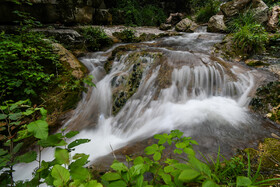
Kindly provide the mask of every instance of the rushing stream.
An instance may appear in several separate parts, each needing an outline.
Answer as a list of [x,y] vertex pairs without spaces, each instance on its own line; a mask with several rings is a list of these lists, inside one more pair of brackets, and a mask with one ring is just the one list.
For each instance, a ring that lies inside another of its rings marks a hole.
[[[169,37],[146,43],[135,44],[136,48],[124,52],[114,58],[110,72],[107,75],[103,67],[114,49],[125,46],[125,44],[116,46],[105,52],[99,52],[88,55],[80,59],[87,67],[94,78],[95,87],[90,89],[79,104],[73,116],[64,126],[82,131],[76,138],[90,138],[91,142],[77,147],[76,152],[82,152],[90,155],[91,164],[98,158],[118,149],[133,143],[140,142],[158,133],[169,132],[174,129],[180,129],[187,136],[193,137],[200,145],[199,149],[205,153],[216,153],[219,147],[224,155],[232,155],[234,149],[252,145],[264,137],[268,137],[270,133],[262,120],[249,112],[248,107],[250,96],[254,90],[261,76],[256,72],[218,58],[211,56],[211,48],[214,44],[222,41],[224,35],[201,32],[191,33],[180,36]],[[27,166],[23,165],[17,167],[16,178],[23,179],[27,177],[21,171],[25,170]],[[45,150],[42,158],[48,160],[52,158],[53,150]],[[136,85],[133,90],[126,90],[125,86],[130,85],[134,79]],[[129,92],[132,93],[122,106],[119,102]],[[118,110],[113,111],[113,107],[119,107]]]

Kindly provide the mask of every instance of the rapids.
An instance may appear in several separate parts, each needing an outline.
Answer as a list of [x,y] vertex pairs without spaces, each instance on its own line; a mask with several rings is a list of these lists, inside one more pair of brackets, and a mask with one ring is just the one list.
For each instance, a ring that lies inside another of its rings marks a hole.
[[[163,38],[155,41],[138,44],[135,50],[129,50],[114,58],[111,70],[107,75],[104,69],[104,65],[114,50],[127,44],[116,45],[107,51],[92,53],[80,59],[86,66],[94,78],[95,87],[89,89],[84,95],[71,119],[65,122],[64,126],[74,130],[78,129],[81,133],[74,138],[90,138],[91,142],[77,147],[75,151],[90,154],[90,164],[94,163],[96,159],[108,154],[112,151],[134,143],[141,142],[158,133],[169,132],[173,129],[178,129],[184,132],[184,135],[193,137],[201,145],[197,148],[204,153],[217,153],[219,146],[223,155],[232,155],[234,149],[247,147],[256,144],[258,140],[270,136],[270,130],[265,127],[265,122],[249,112],[248,107],[250,96],[254,91],[261,78],[257,72],[212,56],[211,51],[213,45],[222,41],[224,35],[220,34],[206,33],[203,29],[198,32],[185,34],[178,36]],[[135,92],[127,100],[115,116],[112,111],[113,103],[117,102],[114,96],[120,93],[119,89],[127,85],[128,78],[136,68],[136,62],[141,68],[141,78]],[[19,180],[31,177],[22,171],[36,167],[35,165],[18,165],[16,169],[15,178]],[[43,151],[42,159],[49,160],[53,158],[53,150],[47,149]],[[137,53],[137,58],[130,58]],[[162,80],[166,81],[161,84]]]

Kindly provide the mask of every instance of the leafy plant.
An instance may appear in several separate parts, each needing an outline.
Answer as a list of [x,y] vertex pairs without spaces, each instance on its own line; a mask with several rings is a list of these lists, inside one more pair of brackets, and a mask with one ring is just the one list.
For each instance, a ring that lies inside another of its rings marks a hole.
[[136,36],[135,35],[135,30],[127,28],[123,30],[122,31],[113,33],[114,36],[118,38],[123,42],[136,42],[137,40]]
[[242,27],[238,32],[234,33],[233,37],[234,43],[238,53],[240,53],[244,58],[248,55],[256,53],[265,50],[266,43],[268,42],[268,34],[265,30],[264,27],[258,24],[250,24]]
[[[0,106],[0,112],[1,133],[3,146],[7,147],[9,148],[0,149],[0,169],[2,172],[1,177],[0,175],[2,185],[7,184],[11,184],[12,187],[14,183],[13,176],[13,167],[15,164],[20,162],[27,163],[34,161],[37,157],[37,153],[34,151],[28,152],[22,155],[18,155],[18,153],[24,144],[21,140],[25,139],[33,135],[35,137],[39,139],[46,139],[48,136],[48,125],[46,121],[46,117],[47,111],[43,108],[31,107],[30,104],[31,104],[29,100],[15,102],[9,101],[4,102],[4,105]],[[37,113],[36,111],[40,111],[41,118],[35,120]],[[27,119],[34,118],[34,121],[29,123]]]
[[205,23],[209,21],[209,19],[219,11],[220,1],[213,0],[211,1],[210,1],[203,6],[205,7],[200,8],[200,9],[197,13],[196,17],[196,21],[199,22]]
[[250,10],[243,13],[241,13],[236,16],[232,18],[227,21],[227,28],[228,32],[234,33],[239,31],[240,29],[241,28],[247,25],[257,24],[256,23],[254,16],[254,13]]
[[85,45],[88,50],[93,51],[98,51],[105,47],[107,47],[111,45],[112,43],[112,41],[101,28],[97,27],[85,27],[80,30],[82,31],[80,31],[86,40],[85,41]]

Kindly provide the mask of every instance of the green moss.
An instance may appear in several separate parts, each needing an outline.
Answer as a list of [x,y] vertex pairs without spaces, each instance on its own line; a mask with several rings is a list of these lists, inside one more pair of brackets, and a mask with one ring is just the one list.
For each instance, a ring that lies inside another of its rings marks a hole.
[[266,116],[268,117],[272,120],[279,122],[280,118],[279,112],[280,106],[280,96],[279,98],[280,92],[280,82],[278,81],[274,81],[276,82],[271,82],[266,85],[261,87],[257,89],[256,97],[254,97],[250,103],[251,108],[255,111],[260,113],[263,114],[269,113],[270,114]]

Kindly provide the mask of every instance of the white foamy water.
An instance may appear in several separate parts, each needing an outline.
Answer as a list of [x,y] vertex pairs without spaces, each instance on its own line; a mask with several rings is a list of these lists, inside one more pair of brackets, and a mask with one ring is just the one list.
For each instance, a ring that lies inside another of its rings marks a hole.
[[[64,126],[73,129],[81,129],[81,133],[74,138],[90,138],[91,142],[77,147],[75,152],[82,152],[90,155],[91,164],[96,159],[133,142],[144,140],[158,133],[168,132],[174,129],[180,129],[188,136],[192,136],[206,148],[216,150],[218,146],[232,148],[244,143],[258,139],[265,133],[257,120],[248,112],[247,107],[250,100],[248,96],[254,87],[255,79],[251,72],[232,65],[226,67],[209,57],[211,45],[222,40],[222,35],[205,33],[195,33],[182,36],[166,38],[153,43],[158,43],[158,47],[145,47],[150,51],[161,52],[170,68],[171,74],[169,84],[164,88],[160,88],[158,83],[161,75],[161,68],[165,67],[164,63],[155,64],[158,59],[144,53],[134,62],[128,58],[136,52],[133,51],[123,54],[119,59],[115,59],[110,73],[106,74],[103,66],[107,59],[106,55],[111,51],[95,53],[80,60],[89,68],[91,74],[95,77],[94,82],[97,86],[85,94],[73,116]],[[137,62],[143,66],[142,78],[136,92],[126,103],[116,115],[112,115],[113,95],[118,87],[124,83]],[[30,172],[36,165],[17,165],[15,178],[19,180],[30,178]],[[43,152],[43,159],[50,160],[53,156],[53,150],[48,149]]]

